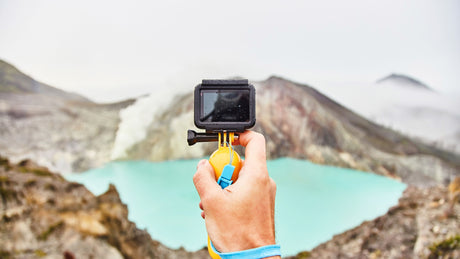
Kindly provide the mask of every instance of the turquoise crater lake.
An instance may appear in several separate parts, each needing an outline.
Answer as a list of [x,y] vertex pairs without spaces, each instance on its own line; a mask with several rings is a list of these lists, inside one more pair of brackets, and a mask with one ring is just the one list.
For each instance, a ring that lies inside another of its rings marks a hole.
[[[281,245],[283,256],[293,255],[301,251],[308,250],[332,238],[332,236],[354,227],[366,220],[370,220],[385,213],[390,207],[396,204],[406,185],[397,181],[370,173],[328,166],[317,165],[307,161],[286,158],[268,161],[269,174],[277,182],[276,213],[275,218],[277,241]],[[135,222],[139,228],[147,230],[153,238],[172,248],[184,247],[192,252],[206,246],[207,237],[204,222],[200,215],[199,198],[194,188],[192,180],[198,160],[181,160],[152,163],[154,162],[137,161],[112,162],[101,168],[90,170],[84,173],[67,175],[68,180],[82,183],[97,196],[106,191],[109,183],[113,183],[119,191],[122,201],[128,205],[129,219]]]

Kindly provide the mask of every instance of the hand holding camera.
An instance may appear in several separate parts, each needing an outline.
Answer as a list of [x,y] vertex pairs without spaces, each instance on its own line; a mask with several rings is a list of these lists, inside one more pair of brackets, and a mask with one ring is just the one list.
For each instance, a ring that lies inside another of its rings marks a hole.
[[[200,161],[193,179],[196,188],[201,199],[200,207],[203,211],[202,216],[205,220],[208,233],[208,250],[212,258],[267,258],[280,256],[280,247],[275,242],[274,219],[274,210],[276,186],[273,180],[269,177],[266,165],[265,142],[263,135],[250,131],[244,131],[255,125],[255,88],[245,80],[204,80],[195,88],[194,111],[195,125],[199,128],[205,129],[206,133],[197,133],[189,129],[187,138],[188,144],[192,145],[198,142],[218,141],[218,149],[211,155],[209,162],[205,160]],[[233,149],[233,144],[246,146],[245,154],[246,162],[241,161],[240,157]],[[233,138],[240,132],[238,139]]]
[[250,131],[240,134],[239,141],[235,143],[246,147],[244,164],[240,172],[238,181],[223,190],[216,182],[214,176],[214,170],[207,160],[203,160],[198,164],[196,173],[193,180],[201,199],[200,207],[203,211],[202,216],[205,220],[209,236],[216,250],[223,253],[246,250],[275,244],[274,213],[276,186],[275,182],[270,178],[266,167],[265,142],[263,135]]

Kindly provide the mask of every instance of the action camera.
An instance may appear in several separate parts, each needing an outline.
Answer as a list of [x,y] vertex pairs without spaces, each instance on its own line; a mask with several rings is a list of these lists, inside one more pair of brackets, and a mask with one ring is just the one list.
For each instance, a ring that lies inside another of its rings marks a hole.
[[253,86],[248,83],[248,80],[202,80],[202,83],[195,87],[194,98],[194,121],[196,126],[201,129],[205,129],[207,133],[216,132],[242,132],[246,129],[253,127],[255,123],[255,90]]
[[247,79],[242,80],[202,80],[202,83],[195,87],[194,96],[194,122],[197,127],[201,129],[205,129],[206,133],[198,133],[192,130],[187,130],[187,140],[189,145],[193,145],[198,142],[208,142],[217,141],[231,143],[233,137],[235,133],[241,133],[254,126],[256,121],[255,114],[255,90],[254,86],[249,84]]

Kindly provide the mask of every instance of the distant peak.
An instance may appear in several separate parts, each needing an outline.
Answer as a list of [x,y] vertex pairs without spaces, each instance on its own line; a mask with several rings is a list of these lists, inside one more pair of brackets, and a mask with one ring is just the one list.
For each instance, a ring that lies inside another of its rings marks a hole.
[[287,80],[279,76],[275,75],[271,75],[267,80],[266,78],[266,81],[279,80],[287,81]]
[[422,82],[418,80],[406,75],[393,73],[394,74],[392,74],[381,79],[377,81],[377,84],[392,83],[403,86],[406,86],[432,91],[434,90]]

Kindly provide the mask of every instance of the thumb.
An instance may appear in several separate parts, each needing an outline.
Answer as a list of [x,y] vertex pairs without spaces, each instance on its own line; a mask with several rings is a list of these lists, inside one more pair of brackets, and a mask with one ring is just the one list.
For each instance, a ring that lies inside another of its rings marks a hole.
[[201,200],[206,196],[221,189],[217,183],[215,179],[215,173],[213,168],[208,160],[202,160],[198,163],[196,172],[193,177],[193,181],[196,189],[199,195]]

